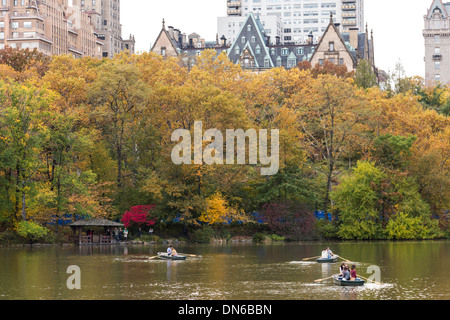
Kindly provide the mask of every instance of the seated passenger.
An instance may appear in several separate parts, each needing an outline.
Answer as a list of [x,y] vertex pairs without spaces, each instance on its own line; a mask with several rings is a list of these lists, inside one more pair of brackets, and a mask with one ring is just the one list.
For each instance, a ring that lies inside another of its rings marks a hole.
[[339,277],[342,277],[343,275],[344,267],[345,267],[348,265],[344,262],[343,262],[340,267],[340,270]]
[[350,280],[350,272],[348,271],[348,267],[346,266],[344,267],[343,276],[342,275],[343,279],[348,280]]
[[357,276],[356,271],[356,267],[357,266],[353,265],[351,267],[350,277],[352,277],[349,279],[353,281],[356,280]]

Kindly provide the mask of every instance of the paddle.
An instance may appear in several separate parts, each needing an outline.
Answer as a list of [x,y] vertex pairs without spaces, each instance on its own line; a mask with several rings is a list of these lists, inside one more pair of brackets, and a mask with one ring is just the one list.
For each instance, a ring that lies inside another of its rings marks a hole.
[[158,257],[159,256],[151,256],[153,257],[149,257],[148,260],[151,260]]
[[317,257],[304,258],[303,261],[309,260],[321,257],[322,256],[315,256]]
[[327,279],[331,278],[337,275],[338,274],[335,274],[331,276],[325,278],[319,279],[314,280],[315,283],[320,282]]
[[197,257],[197,256],[201,257],[201,255],[188,254],[182,253],[177,253],[180,255],[184,256]]
[[342,257],[338,255],[337,254],[338,257],[346,261],[346,262],[350,262],[349,263],[353,261],[351,261]]
[[363,276],[359,275],[357,276],[361,278],[362,278],[368,281],[370,281],[378,285],[382,285],[384,284],[375,281],[371,279],[369,279]]

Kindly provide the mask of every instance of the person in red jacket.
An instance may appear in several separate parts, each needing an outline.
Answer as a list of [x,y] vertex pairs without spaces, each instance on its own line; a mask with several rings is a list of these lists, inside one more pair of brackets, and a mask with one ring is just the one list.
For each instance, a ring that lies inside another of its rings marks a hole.
[[350,278],[351,276],[350,280],[356,280],[357,276],[356,271],[356,267],[357,266],[353,265],[351,267]]

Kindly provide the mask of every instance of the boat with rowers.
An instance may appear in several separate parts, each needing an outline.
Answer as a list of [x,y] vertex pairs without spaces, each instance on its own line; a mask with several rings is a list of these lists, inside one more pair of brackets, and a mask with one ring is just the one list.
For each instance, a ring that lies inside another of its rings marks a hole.
[[337,262],[338,258],[339,258],[338,255],[334,255],[329,258],[328,257],[326,258],[322,258],[322,257],[315,260],[319,263],[332,263]]
[[341,276],[336,275],[334,276],[333,277],[333,283],[339,286],[363,286],[365,282],[365,281],[359,278],[357,278],[353,280],[347,280],[345,279]]
[[180,255],[169,255],[168,253],[164,252],[158,252],[158,257],[162,259],[175,260],[186,260],[186,256]]

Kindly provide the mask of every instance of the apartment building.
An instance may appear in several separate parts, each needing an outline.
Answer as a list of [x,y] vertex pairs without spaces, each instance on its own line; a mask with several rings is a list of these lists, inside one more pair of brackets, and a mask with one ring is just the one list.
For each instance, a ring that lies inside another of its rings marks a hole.
[[95,31],[104,44],[103,49],[103,57],[112,57],[116,54],[126,50],[130,51],[130,53],[135,53],[135,39],[132,34],[128,39],[122,39],[122,26],[120,22],[120,0],[70,0],[72,9],[83,11],[90,16],[95,29]]
[[[364,0],[227,0],[227,17],[222,17],[218,18],[218,32],[220,36],[225,35],[230,42],[233,42],[235,36],[239,31],[247,16],[251,13],[259,17],[263,24],[266,34],[271,35],[271,42],[275,43],[278,35],[281,43],[286,43],[305,44],[313,35],[313,41],[317,42],[328,26],[330,14],[333,15],[335,23],[339,24],[340,32],[346,33],[355,28],[362,32],[364,29]],[[275,17],[279,18],[279,23],[271,21],[265,22],[268,17]]]
[[450,2],[444,3],[440,0],[433,0],[431,5],[427,13],[424,17],[424,28],[423,33],[425,45],[425,55],[424,59],[425,63],[425,83],[428,85],[432,85],[438,82],[446,85],[450,84]]
[[78,13],[72,10],[68,6],[68,0],[0,0],[0,49],[9,46],[15,48],[28,49],[37,49],[47,55],[71,54],[76,57],[86,56],[97,57],[101,57],[103,44],[97,37],[94,31],[94,27],[90,22],[90,18],[85,14]]

